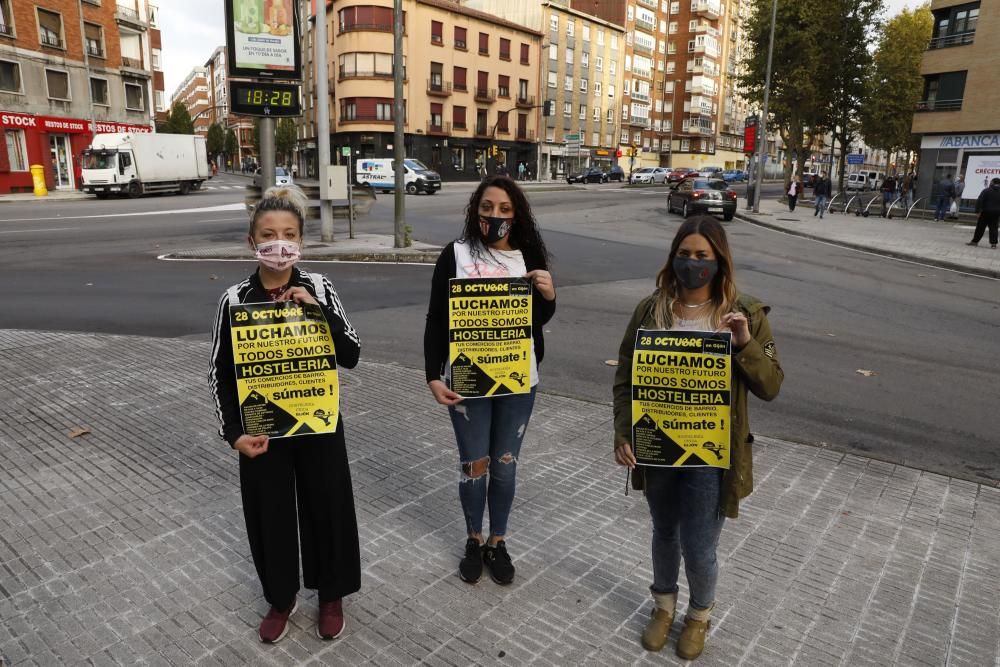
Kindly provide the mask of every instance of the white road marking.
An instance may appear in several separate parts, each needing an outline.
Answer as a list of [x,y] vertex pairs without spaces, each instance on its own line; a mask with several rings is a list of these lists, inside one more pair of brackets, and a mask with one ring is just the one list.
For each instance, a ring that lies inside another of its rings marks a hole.
[[[325,260],[308,258],[308,264],[314,264],[319,263],[323,264],[328,263],[351,264],[411,266],[425,266],[433,268],[436,264],[429,262],[404,262],[345,260]],[[255,257],[239,258],[183,258],[169,257],[170,253],[158,255],[157,260],[184,262],[255,262],[259,261]]]
[[59,231],[67,230],[76,229],[75,227],[66,227],[64,228],[52,228],[34,229],[12,230],[8,230],[0,231],[0,234],[32,233],[44,232]]
[[7,220],[3,222],[12,222],[25,221],[29,222],[57,220],[62,221],[86,219],[145,216],[154,215],[165,215],[181,213],[219,212],[236,211],[246,211],[244,203],[234,203],[215,206],[198,208],[138,212],[80,216],[60,216],[44,218],[27,218]]

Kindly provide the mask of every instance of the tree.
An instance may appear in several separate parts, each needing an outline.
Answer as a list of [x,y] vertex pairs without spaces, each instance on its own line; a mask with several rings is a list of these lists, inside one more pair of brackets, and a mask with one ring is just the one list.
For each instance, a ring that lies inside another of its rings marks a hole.
[[292,155],[297,141],[297,132],[294,120],[290,118],[283,118],[277,121],[275,143],[276,155],[280,158],[279,162],[286,164],[291,164]]
[[207,149],[208,153],[213,159],[225,150],[225,134],[222,126],[218,123],[214,123],[209,126],[206,139]]
[[231,127],[226,132],[224,144],[224,151],[229,159],[236,157],[239,149],[238,143],[235,131]]
[[913,115],[923,91],[923,81],[920,70],[922,56],[932,35],[933,17],[927,5],[911,11],[906,9],[886,23],[881,40],[875,52],[869,75],[866,79],[866,101],[861,114],[861,130],[867,144],[890,154],[894,151],[916,149],[915,138],[911,131]]
[[253,124],[252,139],[252,145],[254,149],[255,154],[259,156],[260,154],[260,127],[259,118],[254,118]]
[[174,134],[194,134],[194,125],[190,115],[186,107],[179,101],[175,101],[168,115],[166,123],[165,122],[166,132]]

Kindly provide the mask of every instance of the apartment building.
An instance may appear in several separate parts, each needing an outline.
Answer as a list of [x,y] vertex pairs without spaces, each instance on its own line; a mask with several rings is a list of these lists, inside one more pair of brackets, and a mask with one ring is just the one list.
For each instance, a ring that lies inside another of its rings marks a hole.
[[31,164],[43,165],[48,188],[73,189],[80,186],[81,152],[89,145],[94,132],[152,131],[155,118],[166,111],[160,57],[160,35],[157,27],[158,8],[142,0],[0,0],[0,129],[4,135],[4,146],[0,148],[0,193],[28,191],[32,190]]
[[[405,145],[407,157],[417,158],[440,173],[445,180],[477,180],[487,167],[488,148],[497,146],[497,161],[513,172],[521,161],[533,167],[537,162],[538,84],[541,32],[449,0],[404,0],[404,61]],[[333,156],[339,156],[342,147],[348,147],[354,158],[393,156],[393,16],[391,0],[370,0],[364,4],[334,0],[328,7],[330,94]],[[308,129],[300,133],[300,148],[308,148]],[[302,123],[312,123],[313,109],[308,107]],[[304,41],[311,40],[311,29]]]
[[193,121],[195,132],[202,136],[206,136],[208,129],[212,122],[208,113],[210,105],[209,80],[208,69],[204,67],[194,67],[188,74],[171,97],[170,104],[171,108],[177,101],[181,103],[187,110]]
[[969,207],[992,178],[1000,176],[1000,118],[996,111],[1000,106],[1000,89],[997,85],[997,64],[1000,60],[1000,44],[994,39],[1000,29],[1000,6],[994,2],[961,2],[954,0],[931,0],[934,23],[932,37],[923,56],[921,70],[924,80],[924,91],[913,118],[912,132],[921,136],[917,197],[936,197],[936,183],[947,174],[963,174],[966,183],[963,195],[965,207]]
[[609,167],[617,162],[617,146],[621,122],[618,110],[621,99],[625,37],[624,26],[603,19],[592,12],[571,8],[569,0],[465,0],[464,4],[543,33],[539,80],[541,88],[540,103],[550,102],[553,114],[541,119],[539,174],[547,178],[560,178],[571,172],[587,166]]
[[[208,91],[206,115],[209,125],[219,122],[226,131],[233,129],[237,139],[238,153],[230,157],[235,167],[239,167],[243,160],[256,157],[256,152],[253,146],[253,118],[229,113],[228,108],[228,77],[226,60],[227,55],[225,46],[218,46],[205,63],[207,93]],[[215,156],[217,160],[221,160],[222,156]]]

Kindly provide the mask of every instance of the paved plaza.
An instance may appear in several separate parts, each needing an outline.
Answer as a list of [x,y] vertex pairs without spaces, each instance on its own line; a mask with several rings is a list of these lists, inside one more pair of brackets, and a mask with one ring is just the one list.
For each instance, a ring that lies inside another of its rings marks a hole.
[[[0,656],[10,665],[96,664],[571,665],[673,664],[679,617],[666,650],[649,655],[638,641],[650,608],[649,515],[641,493],[625,496],[625,473],[611,462],[611,407],[541,393],[523,448],[509,546],[519,571],[514,585],[502,589],[486,579],[470,587],[456,573],[465,535],[457,494],[458,470],[453,436],[445,410],[433,403],[420,370],[369,363],[341,374],[348,446],[360,522],[363,569],[362,590],[346,602],[347,630],[339,640],[323,643],[313,634],[316,595],[303,591],[290,635],[273,647],[258,643],[255,629],[266,608],[249,555],[239,497],[236,456],[218,436],[207,383],[209,346],[205,341],[0,330],[0,493]],[[840,453],[759,437],[754,447],[757,490],[722,534],[719,600],[703,665],[997,665],[1000,652],[1000,489]]]

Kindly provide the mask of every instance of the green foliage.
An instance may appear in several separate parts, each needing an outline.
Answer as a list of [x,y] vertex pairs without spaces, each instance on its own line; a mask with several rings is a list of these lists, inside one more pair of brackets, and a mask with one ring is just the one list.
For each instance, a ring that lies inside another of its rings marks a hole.
[[222,126],[218,123],[214,123],[209,126],[206,139],[207,149],[209,156],[215,156],[223,152],[225,147],[225,134]]
[[275,148],[279,163],[287,164],[291,162],[292,156],[297,140],[297,133],[294,120],[290,118],[282,118],[277,121],[276,128]]
[[163,125],[166,129],[163,131],[173,134],[194,134],[194,124],[186,107],[180,101],[176,101],[168,114],[167,120]]
[[239,150],[238,142],[235,131],[230,127],[226,132],[224,144],[224,151],[228,156],[232,157],[236,156]]
[[923,92],[923,79],[920,73],[921,59],[932,35],[933,17],[927,5],[914,10],[905,9],[886,23],[866,81],[866,101],[861,114],[862,133],[870,146],[890,152],[914,147],[914,137],[911,131],[913,114]]
[[256,155],[260,155],[260,119],[255,117],[253,122],[252,143],[253,147]]

